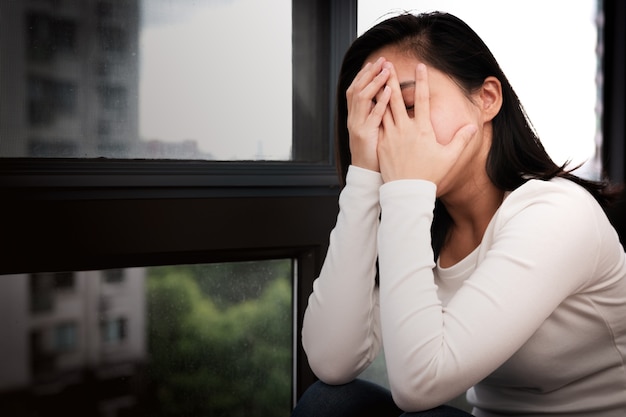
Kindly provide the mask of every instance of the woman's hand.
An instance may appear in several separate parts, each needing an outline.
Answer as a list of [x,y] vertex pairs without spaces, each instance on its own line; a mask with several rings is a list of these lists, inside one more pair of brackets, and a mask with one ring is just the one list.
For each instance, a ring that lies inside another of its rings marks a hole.
[[391,94],[390,88],[385,86],[390,74],[390,64],[382,57],[373,63],[367,63],[357,75],[346,92],[348,113],[347,124],[353,165],[378,172],[380,170],[378,160],[377,149],[381,128],[382,118],[386,110]]
[[387,84],[391,90],[391,97],[382,120],[382,133],[378,143],[378,155],[382,177],[385,182],[401,179],[422,179],[430,181],[438,185],[454,165],[477,129],[476,125],[468,124],[461,127],[447,144],[443,144],[438,141],[431,122],[430,105],[430,93],[427,68],[421,63],[416,66],[415,77],[414,116],[410,117],[405,104],[397,75],[393,67],[389,68],[391,73]]

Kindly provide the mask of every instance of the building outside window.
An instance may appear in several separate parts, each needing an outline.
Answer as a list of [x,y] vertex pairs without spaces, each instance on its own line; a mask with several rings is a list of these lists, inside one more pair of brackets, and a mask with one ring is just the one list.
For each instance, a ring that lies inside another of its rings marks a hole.
[[60,353],[74,350],[78,347],[77,334],[77,327],[75,323],[71,322],[66,322],[57,325],[54,327],[53,340],[53,350]]
[[127,320],[124,318],[116,318],[112,319],[104,320],[101,325],[102,335],[103,341],[106,343],[119,343],[123,342],[126,337],[127,329]]

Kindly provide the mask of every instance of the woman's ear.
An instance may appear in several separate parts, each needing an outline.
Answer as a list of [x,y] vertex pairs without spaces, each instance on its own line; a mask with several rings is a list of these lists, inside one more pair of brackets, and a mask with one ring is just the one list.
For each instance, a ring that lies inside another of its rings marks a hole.
[[498,114],[501,108],[503,99],[502,96],[502,89],[500,81],[495,76],[489,76],[484,81],[479,94],[481,106],[485,121],[490,121]]

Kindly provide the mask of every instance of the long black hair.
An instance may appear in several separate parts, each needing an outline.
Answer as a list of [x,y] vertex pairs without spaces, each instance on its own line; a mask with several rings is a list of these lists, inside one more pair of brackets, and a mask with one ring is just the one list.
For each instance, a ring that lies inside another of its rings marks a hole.
[[[344,182],[351,159],[347,126],[347,106],[346,91],[368,57],[377,50],[387,46],[397,46],[451,77],[468,96],[479,89],[487,77],[494,76],[501,82],[503,99],[501,110],[492,120],[493,138],[486,165],[487,174],[496,187],[505,191],[512,191],[530,179],[550,180],[555,177],[564,177],[586,188],[604,208],[618,197],[619,189],[610,185],[608,181],[592,181],[578,177],[565,168],[566,164],[559,166],[552,160],[541,143],[518,97],[489,49],[477,34],[463,21],[449,13],[433,12],[416,15],[406,13],[388,19],[377,24],[355,40],[345,54],[338,80],[336,118],[336,149],[339,174]],[[436,257],[444,243],[452,220],[439,199],[436,203],[432,232],[433,247]]]

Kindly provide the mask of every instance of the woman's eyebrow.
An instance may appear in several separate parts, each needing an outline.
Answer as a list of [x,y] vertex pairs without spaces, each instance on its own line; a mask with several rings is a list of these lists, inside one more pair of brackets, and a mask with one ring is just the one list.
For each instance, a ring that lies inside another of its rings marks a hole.
[[405,81],[398,84],[400,85],[400,89],[402,90],[409,87],[414,87],[415,85],[415,81]]

